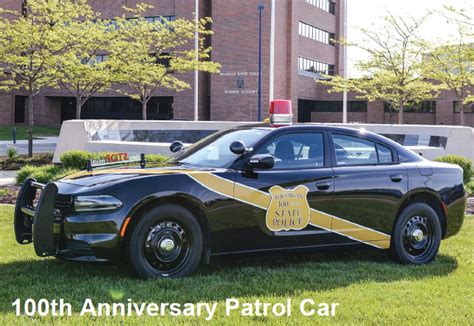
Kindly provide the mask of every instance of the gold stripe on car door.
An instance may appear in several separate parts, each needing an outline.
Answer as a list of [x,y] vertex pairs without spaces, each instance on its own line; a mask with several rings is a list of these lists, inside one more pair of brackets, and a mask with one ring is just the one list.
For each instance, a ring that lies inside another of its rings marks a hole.
[[[378,248],[385,249],[390,248],[390,236],[380,232],[326,213],[311,208],[310,217],[310,224],[317,227],[345,236],[354,240],[359,241]],[[238,183],[229,180],[210,173],[194,173],[188,175],[193,179],[200,184],[209,189],[224,196],[255,206],[262,209],[267,210],[270,203],[270,195],[257,189]]]

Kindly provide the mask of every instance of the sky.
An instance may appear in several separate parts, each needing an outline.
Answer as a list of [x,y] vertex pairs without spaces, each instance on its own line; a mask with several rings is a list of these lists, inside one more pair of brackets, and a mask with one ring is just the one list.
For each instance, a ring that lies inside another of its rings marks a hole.
[[[348,10],[348,41],[354,41],[361,37],[357,29],[359,27],[370,27],[371,23],[375,23],[389,11],[396,15],[410,15],[414,17],[419,17],[424,15],[429,11],[441,10],[444,4],[459,8],[466,8],[472,13],[470,17],[474,16],[473,9],[473,0],[376,0],[347,0]],[[439,39],[447,39],[449,34],[454,32],[454,26],[447,24],[446,20],[435,14],[425,21],[424,27],[420,31],[423,36],[430,40],[435,41]],[[355,62],[364,58],[365,53],[352,47],[348,47],[348,76],[356,76],[359,74],[354,67]]]

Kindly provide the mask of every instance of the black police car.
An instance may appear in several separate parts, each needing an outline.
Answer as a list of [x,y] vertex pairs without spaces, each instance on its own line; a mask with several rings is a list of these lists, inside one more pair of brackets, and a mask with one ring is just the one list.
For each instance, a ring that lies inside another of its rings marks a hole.
[[[186,149],[175,143],[172,150],[181,150],[163,166],[133,167],[129,166],[106,168],[84,171],[45,186],[30,179],[25,182],[20,192],[15,211],[15,229],[17,241],[22,244],[33,242],[38,256],[56,256],[67,260],[127,262],[140,277],[178,277],[191,274],[201,262],[209,262],[211,257],[234,254],[296,251],[341,246],[357,248],[366,246],[389,250],[403,263],[423,264],[432,261],[437,254],[441,240],[457,233],[463,222],[466,200],[461,169],[456,166],[428,161],[393,141],[372,133],[348,128],[317,125],[299,125],[276,128],[261,124],[217,132]],[[37,189],[41,190],[39,202],[33,207]]]

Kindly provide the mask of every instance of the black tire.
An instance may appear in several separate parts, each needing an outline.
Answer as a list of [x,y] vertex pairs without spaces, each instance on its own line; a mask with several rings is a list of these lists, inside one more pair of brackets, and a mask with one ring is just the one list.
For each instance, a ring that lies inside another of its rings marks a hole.
[[424,264],[432,261],[436,256],[438,252],[442,235],[441,223],[439,217],[432,207],[424,203],[415,203],[409,205],[404,209],[396,220],[392,235],[391,246],[392,256],[403,263],[416,264]]
[[140,277],[145,279],[163,277],[169,277],[174,278],[187,276],[193,273],[198,266],[201,260],[203,251],[203,237],[200,225],[192,213],[182,207],[175,205],[161,205],[150,210],[143,215],[134,227],[129,239],[128,252],[128,260],[135,273]]

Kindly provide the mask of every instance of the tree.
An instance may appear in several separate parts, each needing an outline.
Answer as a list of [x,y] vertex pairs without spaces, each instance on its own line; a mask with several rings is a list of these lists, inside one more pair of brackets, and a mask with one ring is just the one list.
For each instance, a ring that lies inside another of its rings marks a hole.
[[435,80],[441,84],[443,88],[450,90],[456,95],[460,111],[461,125],[465,125],[465,111],[468,104],[474,102],[473,90],[474,80],[474,45],[470,40],[474,35],[474,25],[472,19],[465,10],[451,7],[445,7],[441,13],[447,20],[448,24],[454,24],[456,28],[456,35],[450,35],[449,39],[454,41],[448,44],[440,41],[430,45],[425,56],[424,68],[424,72],[427,77]]
[[331,86],[330,92],[355,91],[357,97],[372,101],[378,100],[387,102],[390,106],[398,111],[398,123],[402,125],[404,108],[409,102],[418,102],[434,98],[439,87],[425,79],[422,74],[422,57],[425,45],[418,35],[418,30],[425,20],[426,16],[419,19],[399,17],[390,14],[384,18],[382,26],[374,26],[369,29],[360,29],[363,38],[356,43],[349,43],[345,40],[341,41],[363,50],[367,55],[367,59],[356,62],[356,68],[364,75],[360,78],[346,79],[340,76],[329,77],[325,80],[320,80],[316,82]]
[[82,106],[87,102],[90,97],[111,87],[114,80],[114,74],[110,67],[110,63],[106,54],[111,42],[111,25],[109,21],[104,20],[86,21],[75,21],[67,26],[67,33],[71,45],[65,52],[58,56],[54,68],[50,70],[51,78],[57,80],[58,85],[67,90],[76,100],[76,120],[81,118]]
[[[57,55],[65,51],[69,45],[69,39],[65,33],[67,25],[74,20],[85,17],[91,14],[91,9],[87,4],[87,0],[77,0],[73,1],[61,0],[29,0],[23,2],[23,12],[0,10],[0,65],[9,73],[0,82],[3,90],[24,89],[28,92],[28,124],[30,132],[34,123],[34,107],[33,102],[34,98],[44,87],[53,86],[55,82],[48,73],[48,69],[54,66]],[[28,154],[32,157],[32,140],[29,136]]]
[[443,88],[450,90],[456,95],[460,111],[461,126],[465,126],[465,110],[468,103],[472,102],[473,87],[474,81],[474,57],[472,52],[473,46],[464,41],[464,35],[460,34],[457,44],[447,45],[434,45],[426,56],[424,68],[426,76],[439,82]]
[[[118,91],[140,102],[142,107],[142,119],[147,120],[146,106],[157,89],[162,88],[179,91],[191,87],[188,83],[181,79],[181,73],[196,70],[210,72],[218,72],[220,65],[209,60],[211,48],[205,46],[205,37],[213,33],[205,27],[211,22],[210,18],[202,18],[197,25],[192,21],[180,18],[173,21],[162,19],[150,22],[139,15],[149,6],[138,5],[136,9],[125,8],[134,14],[133,20],[122,17],[116,18],[116,31],[117,35],[112,43],[110,52],[112,67],[117,74],[117,80],[126,86]],[[199,39],[198,60],[196,60],[196,53],[193,47],[195,30],[199,31]]]

